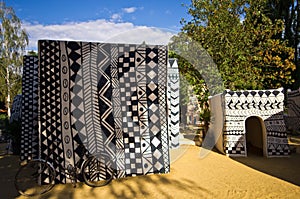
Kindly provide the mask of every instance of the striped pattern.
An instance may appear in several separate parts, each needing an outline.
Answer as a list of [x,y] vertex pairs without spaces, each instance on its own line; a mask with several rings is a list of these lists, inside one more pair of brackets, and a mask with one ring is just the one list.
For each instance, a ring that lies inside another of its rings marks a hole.
[[[166,94],[167,68],[167,51],[165,46],[153,46],[141,45],[93,43],[89,42],[55,41],[44,40],[39,42],[39,54],[40,58],[39,73],[40,77],[39,90],[40,102],[39,100],[40,122],[39,132],[41,136],[40,145],[40,157],[43,158],[49,154],[51,148],[55,148],[55,154],[50,159],[58,157],[60,165],[64,167],[73,166],[86,158],[84,148],[90,153],[101,159],[101,154],[105,153],[110,156],[109,170],[102,169],[102,176],[106,175],[114,170],[116,178],[154,173],[169,173],[169,142],[168,137]],[[69,182],[59,169],[56,163],[55,168],[57,172],[56,182],[65,183]]]

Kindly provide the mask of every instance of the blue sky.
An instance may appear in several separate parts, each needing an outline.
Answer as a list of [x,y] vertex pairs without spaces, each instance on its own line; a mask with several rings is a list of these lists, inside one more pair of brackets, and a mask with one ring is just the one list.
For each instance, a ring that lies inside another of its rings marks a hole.
[[[189,5],[192,0],[50,0],[46,1],[40,0],[6,0],[6,5],[13,7],[17,15],[22,21],[30,37],[29,49],[35,49],[37,40],[42,39],[77,40],[94,41],[103,41],[130,42],[134,42],[133,38],[138,39],[137,41],[146,40],[150,43],[165,43],[161,40],[168,40],[171,34],[179,31],[181,27],[180,22],[181,18],[189,19],[186,7],[181,4]],[[110,37],[118,37],[117,39],[109,38]],[[143,31],[138,30],[143,29]]]

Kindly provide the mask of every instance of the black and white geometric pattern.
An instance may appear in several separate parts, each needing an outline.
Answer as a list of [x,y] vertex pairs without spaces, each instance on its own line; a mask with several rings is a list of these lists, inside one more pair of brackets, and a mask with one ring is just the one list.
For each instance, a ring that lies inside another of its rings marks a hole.
[[288,90],[287,95],[287,116],[286,114],[285,119],[286,125],[288,130],[294,132],[300,132],[300,87],[298,90],[294,90],[292,91]]
[[21,121],[22,111],[22,96],[23,95],[19,94],[15,96],[13,100],[11,111],[10,121],[9,122],[11,123],[15,121],[17,122]]
[[69,110],[61,107],[63,102],[69,100],[69,94],[60,91],[66,86],[69,86],[66,80],[61,78],[61,73],[65,74],[70,69],[65,66],[61,66],[61,58],[66,57],[61,55],[60,46],[58,41],[44,41],[39,43],[39,116],[40,114],[39,121],[40,147],[39,158],[45,159],[50,153],[51,149],[54,149],[53,153],[50,157],[49,161],[52,162],[57,174],[56,178],[56,182],[66,183],[66,178],[58,165],[66,166],[65,161],[68,157],[72,157],[72,150],[70,154],[65,153],[66,151],[64,147],[63,142],[69,143],[72,139],[72,137],[63,137],[63,131],[68,128],[68,124],[63,122],[66,118],[61,115],[69,114]]
[[259,90],[237,91],[225,90],[222,96],[224,102],[223,107],[224,120],[223,133],[223,145],[225,154],[232,156],[247,156],[246,133],[246,119],[252,116],[254,116],[261,119],[264,124],[262,128],[265,128],[266,135],[263,141],[265,145],[264,151],[266,156],[270,157],[279,156],[285,156],[290,154],[283,114],[284,108],[284,97],[283,88],[270,90]]
[[23,65],[22,88],[22,110],[21,145],[21,153],[20,159],[25,160],[34,159],[38,157],[39,146],[38,123],[38,56],[23,56]]
[[179,116],[180,118],[179,97],[180,93],[179,90],[180,86],[179,73],[177,61],[176,59],[169,59],[168,64],[168,83],[167,87],[168,105],[168,129],[170,138],[170,148],[177,148],[180,146],[179,139]]
[[[53,158],[58,157],[60,164],[65,167],[69,165],[75,166],[78,162],[85,158],[81,150],[83,145],[91,153],[101,156],[104,152],[111,157],[112,164],[108,173],[115,169],[115,178],[153,173],[169,173],[169,145],[166,114],[167,110],[166,86],[167,80],[167,50],[165,46],[120,44],[41,40],[39,44],[39,55],[40,59],[39,72],[40,76],[39,87],[40,102],[39,106],[40,114],[41,154],[42,159],[48,154],[51,148],[56,149]],[[65,177],[59,171],[58,165],[54,165],[57,170],[57,182],[67,182]]]

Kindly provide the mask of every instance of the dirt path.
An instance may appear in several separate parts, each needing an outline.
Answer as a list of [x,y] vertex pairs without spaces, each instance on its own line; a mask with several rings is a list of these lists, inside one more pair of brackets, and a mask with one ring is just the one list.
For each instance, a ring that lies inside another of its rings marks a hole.
[[[238,158],[232,159],[215,152],[211,152],[203,159],[199,158],[201,148],[194,146],[184,146],[179,150],[173,150],[171,153],[171,172],[168,174],[133,177],[115,180],[107,186],[100,188],[92,188],[79,182],[77,188],[73,188],[71,184],[63,185],[57,185],[48,193],[36,198],[68,199],[75,198],[81,199],[98,198],[116,198],[120,199],[143,198],[159,199],[166,198],[173,199],[180,198],[267,198],[299,198],[300,194],[300,154],[295,153],[289,158],[266,158],[254,156],[247,158]],[[17,167],[18,159],[16,156],[5,156],[0,158],[0,172],[1,176],[0,183],[0,198],[25,198],[17,194],[13,185],[13,177]]]

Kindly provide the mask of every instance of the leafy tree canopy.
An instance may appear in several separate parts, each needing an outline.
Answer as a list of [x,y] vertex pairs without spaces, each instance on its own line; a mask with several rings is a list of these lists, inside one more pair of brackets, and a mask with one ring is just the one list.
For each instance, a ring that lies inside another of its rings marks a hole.
[[[283,20],[280,19],[272,20],[265,14],[267,2],[266,0],[205,0],[198,1],[194,0],[188,8],[188,12],[193,18],[189,21],[182,20],[182,34],[186,34],[194,41],[199,43],[206,51],[210,56],[216,65],[223,81],[224,87],[232,90],[247,89],[264,89],[282,87],[286,87],[292,84],[294,81],[292,74],[295,69],[293,48],[288,47],[286,42],[281,39],[275,38],[276,35],[281,34],[284,28]],[[199,78],[197,73],[190,70],[186,70],[187,64],[183,64],[180,71],[190,77],[191,82]],[[173,42],[177,42],[179,36],[173,38]]]
[[22,29],[20,19],[16,15],[12,7],[7,7],[4,2],[0,2],[0,84],[1,82],[0,91],[0,101],[6,99],[6,105],[8,109],[8,114],[10,117],[10,103],[15,95],[21,91],[21,80],[20,67],[22,64],[22,55],[28,43],[28,36],[24,29]]

